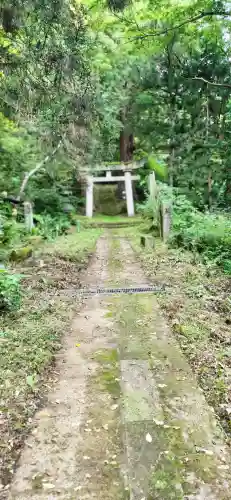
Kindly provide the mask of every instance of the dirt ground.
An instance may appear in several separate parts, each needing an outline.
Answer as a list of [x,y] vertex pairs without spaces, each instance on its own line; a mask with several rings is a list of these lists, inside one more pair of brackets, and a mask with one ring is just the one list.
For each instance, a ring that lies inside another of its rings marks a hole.
[[[70,331],[64,332],[62,349],[57,357],[57,381],[49,391],[47,405],[35,414],[32,431],[25,444],[8,496],[8,500],[88,500],[96,498],[109,500],[229,500],[231,487],[230,472],[230,454],[213,412],[208,406],[185,358],[166,324],[153,294],[116,294],[111,296],[94,296],[86,298],[80,312],[75,314]],[[96,253],[85,277],[84,287],[107,286],[140,286],[148,283],[126,239],[112,236],[108,233],[99,239]]]

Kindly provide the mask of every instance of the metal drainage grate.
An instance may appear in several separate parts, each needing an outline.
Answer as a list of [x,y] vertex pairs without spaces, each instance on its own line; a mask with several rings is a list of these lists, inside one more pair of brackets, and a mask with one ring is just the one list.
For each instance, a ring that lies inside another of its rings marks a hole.
[[136,287],[132,287],[110,288],[103,288],[99,287],[94,289],[82,289],[78,290],[78,293],[82,295],[88,296],[97,295],[102,295],[123,294],[130,294],[151,293],[160,293],[164,291],[165,290],[163,286],[140,286]]

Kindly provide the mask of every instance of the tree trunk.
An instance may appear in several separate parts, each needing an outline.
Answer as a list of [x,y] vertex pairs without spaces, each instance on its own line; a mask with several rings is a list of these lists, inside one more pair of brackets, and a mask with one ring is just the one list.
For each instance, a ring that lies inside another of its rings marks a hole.
[[209,171],[208,178],[208,201],[209,209],[211,209],[212,205],[212,176],[211,171]]
[[126,136],[124,130],[124,128],[120,133],[120,161],[122,162],[126,162],[127,160],[126,149]]
[[120,133],[120,161],[124,163],[129,162],[133,160],[134,142],[134,137],[132,133],[129,134],[126,130],[126,117],[125,110],[120,111],[120,119],[123,125],[123,127]]
[[171,187],[173,187],[174,178],[173,177],[174,160],[175,152],[174,148],[172,148],[170,153],[169,164],[169,182]]
[[128,152],[127,150],[128,161],[132,161],[133,159],[134,143],[134,137],[132,133],[131,133],[128,138]]

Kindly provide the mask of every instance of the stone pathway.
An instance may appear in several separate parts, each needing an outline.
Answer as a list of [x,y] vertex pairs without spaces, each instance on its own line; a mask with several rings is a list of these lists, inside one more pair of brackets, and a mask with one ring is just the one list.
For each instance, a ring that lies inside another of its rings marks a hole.
[[[58,357],[56,370],[59,374],[59,379],[48,395],[47,406],[35,415],[33,433],[27,438],[9,494],[9,500],[90,500],[96,498],[103,500],[230,500],[231,483],[230,478],[230,454],[212,411],[207,405],[186,361],[165,322],[153,295],[121,295],[106,297],[92,297],[86,300],[80,312],[76,314],[71,331],[64,333],[63,348]],[[99,240],[96,254],[89,268],[85,282],[86,286],[143,285],[147,283],[130,247],[126,240],[106,236]]]

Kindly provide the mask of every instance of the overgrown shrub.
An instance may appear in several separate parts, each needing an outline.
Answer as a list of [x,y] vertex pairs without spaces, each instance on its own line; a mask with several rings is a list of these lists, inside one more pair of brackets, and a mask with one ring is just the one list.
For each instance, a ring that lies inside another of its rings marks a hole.
[[39,190],[39,192],[35,194],[33,198],[33,202],[34,208],[35,213],[41,213],[45,212],[51,215],[55,216],[55,214],[58,214],[62,212],[62,208],[63,202],[62,196],[54,189],[46,189],[44,188]]
[[186,196],[178,194],[177,190],[172,189],[164,184],[158,183],[158,201],[152,201],[150,196],[143,205],[139,206],[139,210],[145,218],[152,219],[153,223],[152,227],[158,226],[158,220],[156,220],[156,214],[158,214],[158,207],[162,201],[168,201],[172,203],[173,210],[172,215],[172,229],[169,243],[173,246],[183,247],[188,250],[200,253],[204,260],[209,260],[222,267],[226,274],[231,274],[231,220],[227,214],[215,214],[206,212],[204,213],[196,209]]
[[158,197],[154,199],[150,196],[148,196],[146,201],[141,204],[137,204],[136,208],[138,213],[142,215],[146,219],[151,220],[151,227],[154,229],[158,229],[160,226],[160,206],[162,202],[172,202],[174,198],[174,194],[173,189],[166,184],[161,183],[157,183],[157,187]]
[[228,216],[220,214],[203,213],[196,210],[188,200],[183,195],[175,198],[173,205],[173,220],[172,235],[170,241],[172,245],[182,246],[186,249],[200,253],[205,260],[213,260],[217,265],[221,266],[226,273],[231,274],[231,222]]
[[9,217],[11,216],[7,217],[1,213],[0,216],[0,263],[8,260],[10,252],[14,247],[19,245],[25,238],[26,234],[24,224],[16,223],[15,218]]
[[43,215],[39,214],[34,216],[34,218],[37,224],[34,230],[34,234],[40,234],[44,239],[51,240],[60,235],[65,233],[70,228],[72,221],[71,216],[65,215],[55,218],[48,214]]
[[7,271],[3,269],[0,269],[0,314],[11,311],[16,310],[20,308],[21,300],[20,276],[15,274],[11,274]]
[[25,235],[25,228],[24,224],[18,223],[13,219],[8,218],[10,219],[5,219],[1,226],[0,231],[0,240],[1,244],[6,245],[10,245],[18,243]]

